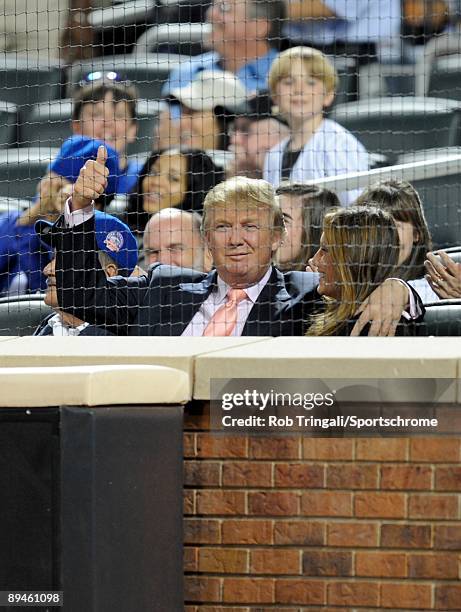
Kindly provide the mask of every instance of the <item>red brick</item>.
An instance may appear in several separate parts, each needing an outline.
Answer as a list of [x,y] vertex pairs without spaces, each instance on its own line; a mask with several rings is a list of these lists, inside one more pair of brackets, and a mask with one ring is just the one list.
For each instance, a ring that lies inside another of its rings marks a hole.
[[378,552],[357,552],[355,559],[355,575],[363,577],[406,577],[406,556],[400,553]]
[[218,462],[200,461],[184,461],[184,484],[187,486],[220,486],[220,465]]
[[223,486],[234,487],[232,486],[247,487],[270,487],[272,484],[272,466],[270,463],[254,462],[247,461],[243,462],[232,462],[228,461],[223,463]]
[[193,433],[183,433],[183,453],[185,458],[192,458],[196,456],[196,435]]
[[359,606],[378,606],[379,598],[379,583],[364,582],[333,582],[328,585],[328,592],[327,603],[332,605]]
[[324,485],[324,466],[317,464],[295,463],[284,463],[275,465],[275,474],[274,479],[276,487],[311,488],[322,488]]
[[223,602],[238,603],[274,603],[274,582],[272,579],[260,578],[249,578],[226,578],[223,582]]
[[197,514],[214,515],[232,515],[245,513],[245,493],[240,491],[206,490],[199,490],[197,493]]
[[265,544],[269,545],[273,543],[273,522],[268,520],[232,520],[226,519],[222,524],[222,541],[226,544]]
[[380,544],[382,547],[395,548],[431,548],[431,525],[394,524],[390,523],[381,525],[381,540]]
[[251,551],[250,562],[250,572],[257,574],[275,574],[298,575],[301,573],[301,554],[300,550],[271,548],[273,549],[257,550]]
[[327,471],[327,487],[339,489],[376,489],[378,482],[378,465],[345,464],[338,465],[329,465]]
[[277,579],[275,585],[275,603],[283,603],[306,605],[320,605],[325,603],[325,582],[321,581],[310,580],[303,578],[301,579]]
[[437,467],[435,474],[435,489],[441,491],[450,491],[461,492],[461,467],[457,466],[451,466],[449,467]]
[[195,490],[185,490],[183,493],[183,511],[185,515],[191,515],[195,514],[195,505],[196,501],[195,496]]
[[203,576],[186,576],[184,580],[185,602],[196,602],[219,601],[220,597],[220,578],[211,578]]
[[301,436],[254,436],[250,438],[249,447],[249,456],[253,459],[300,459]]
[[194,547],[184,547],[183,563],[184,571],[189,572],[196,572],[198,568],[198,549]]
[[246,436],[226,435],[214,435],[207,433],[198,433],[196,442],[197,446],[197,457],[206,458],[246,458],[248,454],[248,440]]
[[349,523],[345,522],[337,523],[328,523],[328,529],[327,542],[329,546],[354,547],[376,547],[378,544],[378,525],[373,523],[367,523],[364,521]]
[[373,493],[357,493],[355,497],[354,510],[355,516],[359,517],[404,518],[406,513],[405,502],[405,496],[400,493],[385,493],[379,492]]
[[403,438],[362,438],[356,440],[356,460],[363,461],[404,461],[407,459],[408,447],[408,441]]
[[353,460],[354,442],[352,439],[316,438],[304,438],[303,443],[303,456],[305,459],[318,460]]
[[434,548],[444,550],[461,550],[461,525],[435,525],[434,540]]
[[248,551],[240,549],[218,547],[220,548],[201,548],[198,552],[198,568],[200,572],[217,573],[244,573],[248,571]]
[[459,564],[461,561],[461,556],[454,553],[431,553],[427,554],[412,554],[408,556],[408,576],[412,578],[429,578],[445,580],[452,579],[458,579],[459,575]]
[[415,519],[426,519],[430,518],[435,519],[454,519],[458,518],[458,497],[455,495],[433,495],[415,494],[409,496],[409,517]]
[[455,610],[459,612],[461,608],[461,584],[455,585],[436,585],[435,590],[435,609],[440,610]]
[[457,463],[460,459],[460,440],[448,438],[412,438],[410,444],[410,459],[413,461],[428,462],[435,463],[440,462],[445,463],[452,462]]
[[322,551],[311,550],[303,552],[303,574],[310,576],[352,576],[352,553],[341,551]]
[[220,527],[219,520],[187,518],[184,521],[184,540],[186,544],[212,544],[220,542]]
[[275,544],[284,545],[288,544],[310,546],[320,546],[325,544],[325,524],[320,522],[315,522],[308,519],[293,521],[276,521],[275,525],[274,540]]
[[395,608],[409,610],[419,610],[432,608],[431,601],[431,585],[427,584],[395,583],[383,582],[381,586],[381,607],[386,608]]
[[308,516],[352,516],[352,494],[343,492],[317,491],[306,492],[302,495],[301,508],[302,514]]
[[299,494],[295,492],[287,492],[270,491],[266,492],[248,492],[248,513],[254,515],[282,516],[287,515],[299,515]]
[[381,466],[381,480],[380,489],[409,490],[430,490],[432,479],[432,468],[428,466],[402,465],[392,465],[388,466]]

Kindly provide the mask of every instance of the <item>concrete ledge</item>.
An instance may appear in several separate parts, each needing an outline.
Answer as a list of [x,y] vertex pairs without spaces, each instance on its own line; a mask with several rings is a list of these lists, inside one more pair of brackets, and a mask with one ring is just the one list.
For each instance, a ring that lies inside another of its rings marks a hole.
[[[461,356],[461,344],[458,338],[365,338],[323,338],[279,337],[241,348],[237,347],[198,356],[195,361],[194,384],[194,399],[210,399],[210,380],[218,378],[387,378],[440,378],[458,379]],[[453,385],[452,395],[443,397],[445,401],[454,401],[456,385]]]
[[96,406],[134,404],[172,404],[185,403],[191,399],[189,376],[184,372],[170,368],[157,366],[127,365],[113,365],[109,366],[97,366],[22,368],[0,368],[1,407],[38,407],[68,405]]

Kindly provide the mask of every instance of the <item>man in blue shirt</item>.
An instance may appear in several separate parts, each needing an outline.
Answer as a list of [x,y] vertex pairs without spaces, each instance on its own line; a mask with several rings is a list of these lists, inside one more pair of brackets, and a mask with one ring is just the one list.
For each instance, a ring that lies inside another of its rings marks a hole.
[[[205,70],[229,71],[235,74],[245,87],[249,95],[267,88],[267,77],[270,67],[278,52],[274,47],[279,44],[281,27],[285,12],[283,0],[215,0],[207,12],[207,20],[213,26],[209,41],[212,51],[197,56],[193,56],[172,71],[162,90],[163,96],[168,96],[172,90],[184,87],[194,80],[198,73]],[[179,120],[180,112],[179,105],[172,103],[169,111],[162,113],[159,123],[159,148],[175,146],[179,139]]]

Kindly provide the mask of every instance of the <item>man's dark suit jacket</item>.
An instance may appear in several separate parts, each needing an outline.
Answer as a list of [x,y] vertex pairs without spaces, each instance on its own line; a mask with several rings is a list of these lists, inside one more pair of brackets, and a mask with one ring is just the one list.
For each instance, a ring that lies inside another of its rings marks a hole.
[[[151,269],[148,276],[106,278],[97,258],[93,218],[73,229],[60,228],[55,235],[54,242],[57,250],[56,277],[60,309],[116,335],[129,335],[180,336],[216,285],[217,281],[216,271],[205,274],[196,271],[159,264]],[[270,278],[248,316],[242,335],[257,336],[304,335],[309,316],[318,297],[316,290],[316,277],[312,273],[294,272],[283,274],[273,267]]]

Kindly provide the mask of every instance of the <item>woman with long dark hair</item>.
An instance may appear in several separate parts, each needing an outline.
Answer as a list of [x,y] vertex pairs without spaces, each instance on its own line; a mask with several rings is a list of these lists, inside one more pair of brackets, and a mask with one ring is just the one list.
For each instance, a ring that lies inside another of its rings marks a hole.
[[201,150],[179,148],[152,152],[141,171],[136,188],[130,196],[126,214],[129,225],[134,229],[143,230],[150,216],[165,208],[175,207],[188,211],[201,212],[204,199],[209,190],[219,183],[224,180],[224,170],[215,164],[207,153]]

